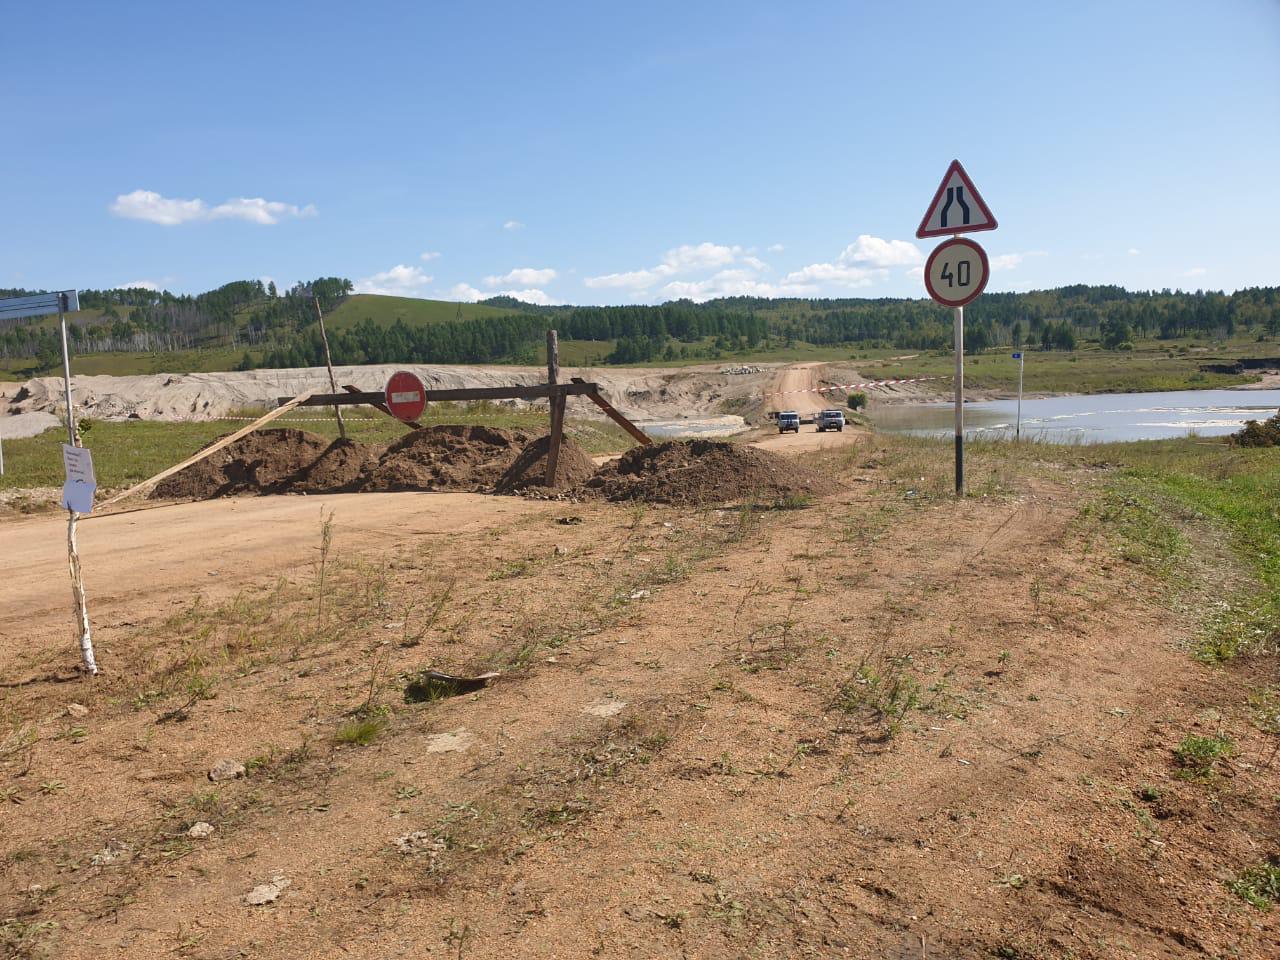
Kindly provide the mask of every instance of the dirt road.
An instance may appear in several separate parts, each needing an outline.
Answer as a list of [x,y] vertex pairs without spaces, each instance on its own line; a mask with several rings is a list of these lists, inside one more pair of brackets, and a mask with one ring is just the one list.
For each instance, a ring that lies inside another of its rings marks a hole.
[[[199,593],[216,596],[230,595],[247,583],[259,583],[278,574],[291,575],[317,558],[322,516],[331,514],[339,531],[338,549],[367,550],[413,538],[434,537],[510,524],[519,517],[546,511],[550,507],[536,501],[457,493],[386,493],[355,496],[328,496],[237,498],[154,506],[82,519],[78,537],[91,608],[105,638],[121,620],[135,621],[130,606],[141,597],[169,596],[178,604]],[[0,659],[47,657],[64,644],[71,626],[65,519],[60,513],[3,523],[5,550],[0,552],[0,577],[5,602],[0,607]]]
[[771,396],[766,396],[766,405],[769,409],[794,410],[804,415],[815,413],[833,404],[815,390],[820,385],[820,374],[827,364],[820,362],[807,362],[788,365],[777,370],[771,389]]
[[[195,504],[85,523],[85,550],[106,675],[91,683],[17,683],[73,664],[58,521],[7,523],[0,667],[0,946],[14,958],[362,958],[794,957],[919,958],[1272,958],[1280,948],[1280,916],[1245,905],[1226,883],[1280,848],[1274,813],[1280,778],[1242,693],[1262,678],[1195,663],[1181,645],[1192,625],[1142,566],[1110,550],[1103,522],[1087,510],[1091,472],[1023,483],[1015,492],[965,501],[920,498],[881,474],[882,450],[828,450],[832,471],[862,481],[808,509],[762,512],[534,502],[455,495],[355,495],[322,499],[336,510],[335,547],[323,585],[315,568],[321,498],[268,498]],[[426,702],[405,702],[405,677],[423,668],[502,674],[488,690]],[[1234,753],[1209,777],[1187,776],[1174,751],[1187,735],[1229,737]],[[211,783],[207,773],[222,759],[242,762],[245,775]],[[16,590],[30,609],[14,617]]]

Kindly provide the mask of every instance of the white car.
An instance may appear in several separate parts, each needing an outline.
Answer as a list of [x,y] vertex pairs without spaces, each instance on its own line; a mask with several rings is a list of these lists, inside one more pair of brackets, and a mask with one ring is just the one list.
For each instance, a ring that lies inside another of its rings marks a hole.
[[817,432],[823,432],[833,429],[841,433],[846,422],[842,410],[836,409],[828,409],[820,412],[816,418],[816,428]]

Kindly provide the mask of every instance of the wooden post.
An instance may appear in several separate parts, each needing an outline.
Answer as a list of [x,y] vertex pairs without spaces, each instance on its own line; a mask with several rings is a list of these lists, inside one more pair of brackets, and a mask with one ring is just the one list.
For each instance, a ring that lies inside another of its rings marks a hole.
[[[546,486],[553,487],[555,483],[559,452],[563,434],[563,427],[566,404],[566,397],[553,391],[549,398],[551,418],[551,429],[547,457]],[[556,330],[548,330],[547,335],[547,365],[549,386],[554,387],[558,384],[559,372],[558,339]]]
[[[313,303],[317,314],[331,387],[333,394],[338,392],[323,315],[318,299],[313,290]],[[346,439],[346,432],[340,406],[334,404],[334,410],[341,439]]]
[[[78,549],[76,532],[78,515],[76,511],[68,507],[68,533],[67,537],[69,569],[73,593],[73,603],[80,635],[79,643],[83,668],[91,676],[99,674],[92,641],[90,618],[87,607],[87,599]],[[82,446],[76,426],[70,379],[68,336],[65,313],[68,298],[66,294],[59,294],[58,307],[62,349],[68,444],[74,447]]]

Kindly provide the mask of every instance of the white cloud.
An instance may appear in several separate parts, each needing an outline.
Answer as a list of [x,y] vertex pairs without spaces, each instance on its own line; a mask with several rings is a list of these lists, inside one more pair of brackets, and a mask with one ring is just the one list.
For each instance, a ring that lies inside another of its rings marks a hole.
[[449,298],[466,302],[475,302],[483,298],[488,295],[466,283],[457,283],[449,290]]
[[[651,268],[603,275],[585,278],[584,282],[587,287],[595,289],[608,288],[621,288],[636,291],[646,290],[663,279],[728,266],[744,256],[745,250],[740,246],[731,246],[704,242],[697,244],[686,244],[670,249],[664,254],[660,263]],[[746,257],[741,261],[756,269],[766,269],[767,265],[753,257]]]
[[380,273],[355,281],[354,286],[355,293],[408,297],[423,297],[434,278],[424,273],[420,267],[400,264]]
[[1193,267],[1187,271],[1187,277],[1203,277],[1209,271],[1202,267]]
[[529,303],[540,305],[549,305],[555,302],[547,293],[540,289],[530,288],[528,289],[519,289],[503,290],[495,294],[489,294],[489,296],[508,296]]
[[753,269],[760,272],[764,272],[769,269],[769,265],[755,256],[744,256],[741,262]]
[[193,199],[167,198],[153,191],[136,190],[131,193],[119,195],[109,208],[110,212],[121,218],[141,220],[164,225],[176,225],[184,223],[220,219],[239,219],[263,225],[274,225],[282,219],[316,216],[318,212],[314,205],[299,206],[260,198],[234,198],[212,207],[199,198]]
[[798,285],[831,284],[851,288],[866,287],[887,278],[889,271],[884,268],[869,267],[839,263],[817,263],[808,265],[785,276],[783,280],[783,284]]
[[780,243],[776,243],[771,245],[767,248],[768,252],[777,253],[783,252],[785,250],[785,246]]
[[484,284],[491,287],[506,284],[535,285],[544,285],[554,280],[557,276],[557,270],[550,268],[533,268],[526,267],[514,269],[502,276],[489,276],[484,279]]
[[116,285],[118,289],[145,289],[158,292],[162,289],[159,283],[149,280],[136,280]]
[[841,264],[857,264],[880,268],[917,265],[924,261],[924,255],[916,245],[908,241],[900,240],[888,240],[864,234],[858,236],[854,243],[847,246],[838,259]]
[[608,288],[624,288],[636,290],[643,290],[653,285],[660,277],[651,270],[639,270],[585,278],[584,283],[587,287],[595,289]]
[[1026,258],[1045,256],[1047,252],[1040,250],[1002,254],[991,257],[989,262],[992,272],[1016,269]]
[[187,200],[165,198],[154,191],[136,190],[131,193],[118,196],[109,209],[115,215],[123,218],[142,220],[165,225],[174,225],[205,218],[207,214],[207,207],[201,199]]
[[239,219],[263,225],[273,225],[286,218],[302,218],[316,216],[318,212],[314,205],[310,204],[302,207],[277,201],[268,201],[262,198],[236,198],[213,207],[209,213],[209,219]]
[[428,262],[437,259],[441,256],[441,253],[437,251],[430,251],[420,254],[420,259],[425,262]]
[[1136,248],[1132,247],[1127,250],[1128,255],[1133,256],[1140,255],[1140,250]]
[[918,266],[910,269],[905,274],[910,278],[917,280],[923,283],[924,271],[924,266]]
[[671,281],[661,288],[662,293],[672,299],[686,298],[699,302],[714,298],[735,296],[786,297],[805,296],[817,292],[817,287],[810,284],[790,282],[789,278],[778,284],[759,280],[750,270],[731,269],[722,271],[707,279],[695,281]]
[[509,231],[519,230],[525,227],[525,223],[512,219],[504,222],[503,229]]
[[720,245],[706,242],[695,245],[683,245],[668,251],[664,256],[661,264],[655,268],[656,272],[668,275],[701,270],[731,264],[742,251],[741,247]]

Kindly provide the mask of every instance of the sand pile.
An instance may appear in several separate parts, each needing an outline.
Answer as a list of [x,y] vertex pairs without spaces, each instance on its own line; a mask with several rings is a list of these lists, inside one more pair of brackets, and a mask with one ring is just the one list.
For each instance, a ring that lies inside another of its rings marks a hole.
[[159,499],[204,499],[243,493],[280,493],[305,469],[315,463],[329,446],[329,441],[321,436],[297,429],[269,429],[251,433],[207,458],[160,482],[150,496]]
[[338,438],[331,443],[314,462],[299,472],[287,485],[285,492],[316,494],[350,492],[358,489],[365,474],[377,464],[381,448],[364,444],[354,440]]
[[[516,493],[531,488],[547,489],[546,478],[547,456],[551,436],[545,435],[530,442],[498,481],[494,491],[501,494]],[[566,436],[562,440],[558,455],[555,481],[552,488],[562,490],[577,487],[591,479],[597,471],[594,462],[580,446]]]
[[365,474],[359,488],[364,491],[386,491],[438,489],[491,491],[533,436],[523,431],[467,425],[440,425],[418,429],[386,448],[376,465]]
[[594,492],[610,500],[642,500],[656,503],[699,504],[754,501],[762,504],[775,503],[792,497],[825,495],[838,489],[838,484],[797,462],[752,448],[714,440],[668,441],[666,443],[633,448],[617,460],[604,465],[584,486],[585,491]]

